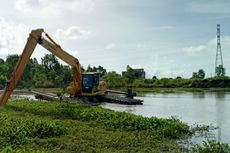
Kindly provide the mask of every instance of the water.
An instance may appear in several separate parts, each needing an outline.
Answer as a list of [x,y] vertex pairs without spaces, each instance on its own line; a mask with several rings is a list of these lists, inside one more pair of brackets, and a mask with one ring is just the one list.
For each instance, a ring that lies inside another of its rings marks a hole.
[[[212,92],[190,93],[185,92],[183,93],[173,93],[167,94],[155,93],[145,94],[140,97],[136,97],[139,99],[144,99],[144,105],[130,106],[121,105],[105,103],[101,107],[112,109],[112,110],[129,112],[131,113],[148,117],[154,116],[162,118],[176,117],[186,123],[190,125],[198,124],[199,125],[211,125],[219,128],[215,130],[212,130],[209,139],[213,139],[230,144],[230,121],[228,117],[230,117],[230,92]],[[203,141],[198,137],[193,137],[191,141]]]
[[23,94],[13,94],[11,97],[12,100],[21,99],[25,99],[34,100],[38,100],[34,98],[36,97],[32,94],[29,94],[25,93]]

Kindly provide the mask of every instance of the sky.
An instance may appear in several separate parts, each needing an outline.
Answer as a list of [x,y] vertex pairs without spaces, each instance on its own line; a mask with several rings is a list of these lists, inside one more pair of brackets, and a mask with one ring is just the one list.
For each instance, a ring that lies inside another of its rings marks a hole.
[[[144,68],[148,79],[155,75],[159,78],[166,77],[173,77],[181,76],[185,78],[191,77],[193,72],[203,69],[206,73],[206,78],[214,75],[216,47],[216,26],[220,23],[221,31],[221,43],[224,66],[226,70],[226,74],[230,75],[230,1],[228,0],[164,0],[160,1],[156,0],[48,0],[23,0],[5,1],[1,0],[0,13],[0,58],[4,59],[10,54],[21,54],[27,40],[27,38],[32,29],[42,28],[65,50],[77,58],[84,67],[101,65],[109,71],[115,71],[119,73],[125,70],[127,65],[129,65],[134,68]],[[32,56],[40,60],[48,51],[39,46],[35,50]]]

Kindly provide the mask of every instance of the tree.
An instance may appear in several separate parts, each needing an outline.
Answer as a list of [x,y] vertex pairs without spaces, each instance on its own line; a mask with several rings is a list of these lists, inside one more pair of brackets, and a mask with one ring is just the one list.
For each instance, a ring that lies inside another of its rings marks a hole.
[[55,74],[61,74],[62,72],[61,73],[61,68],[60,64],[57,59],[53,54],[47,54],[43,57],[45,58],[42,58],[42,64],[45,68],[46,72],[48,72],[52,70],[53,70],[57,73]]
[[99,65],[97,69],[97,72],[99,72],[101,77],[102,77],[107,73],[106,69]]
[[127,70],[124,74],[124,77],[127,79],[127,83],[131,84],[132,83],[133,83],[136,78],[135,73],[133,69],[131,67],[127,66]]
[[182,79],[182,77],[180,76],[178,76],[174,79]]
[[222,77],[225,76],[225,67],[224,69],[223,65],[220,65],[216,67],[216,74],[218,77]]
[[126,83],[124,78],[120,75],[118,74],[114,71],[110,72],[109,72],[105,74],[102,78],[107,83],[109,87],[121,87],[125,86]]
[[6,62],[4,63],[6,63],[8,67],[7,74],[7,78],[11,78],[10,77],[15,67],[17,62],[18,62],[19,56],[16,54],[12,54],[14,55],[8,55],[6,58]]
[[0,76],[0,89],[3,89],[5,86],[7,79],[5,76],[1,75]]
[[105,69],[101,66],[100,65],[97,67],[93,66],[95,67],[91,67],[89,64],[86,70],[86,72],[96,72],[100,73],[100,77],[103,77],[106,73],[106,69]]
[[87,72],[96,72],[95,67],[91,67],[91,65],[88,65],[86,71]]
[[205,78],[205,71],[203,69],[199,69],[197,75],[198,73],[198,78],[203,79]]
[[36,73],[34,77],[35,84],[33,85],[36,87],[48,87],[46,86],[47,84],[47,80],[48,80],[45,73]]
[[37,58],[31,59],[33,58],[29,59],[28,63],[27,63],[23,73],[21,77],[21,81],[19,82],[19,86],[23,88],[24,87],[28,88],[34,86],[35,82],[33,78],[34,78],[36,71],[37,66],[38,68],[38,63],[36,59]]
[[5,62],[1,57],[0,60],[0,64],[4,64]]
[[66,87],[73,79],[72,75],[72,71],[70,67],[68,66],[63,66],[62,64],[61,68],[62,66],[63,74],[63,82],[62,87]]
[[7,76],[8,70],[8,65],[5,63],[1,64],[0,65],[0,71],[1,75],[6,76]]
[[83,66],[80,66],[82,72],[85,72],[86,71]]
[[198,78],[198,73],[197,72],[193,72],[192,77],[193,78]]
[[192,79],[204,79],[205,77],[205,71],[203,69],[199,69],[198,72],[193,72],[192,77]]

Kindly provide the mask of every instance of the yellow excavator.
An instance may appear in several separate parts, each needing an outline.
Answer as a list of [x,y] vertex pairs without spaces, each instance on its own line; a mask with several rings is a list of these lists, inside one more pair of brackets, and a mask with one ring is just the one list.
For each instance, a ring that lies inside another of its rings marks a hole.
[[[122,94],[127,94],[122,92],[116,91],[108,90],[106,86],[106,83],[102,81],[99,81],[99,73],[90,72],[88,73],[82,73],[81,71],[81,67],[78,59],[74,57],[61,48],[61,46],[56,43],[47,33],[45,33],[43,29],[36,29],[31,32],[29,36],[26,44],[17,64],[11,76],[11,79],[8,81],[6,86],[0,98],[0,106],[2,106],[6,103],[16,86],[26,66],[26,65],[30,58],[37,44],[39,44],[56,56],[68,64],[72,67],[73,75],[73,80],[69,85],[67,88],[67,92],[72,96],[70,97],[100,97],[104,100],[106,99],[110,99],[112,98],[107,95],[108,92],[115,92]],[[126,99],[123,99],[120,101],[124,101],[126,102],[130,100]],[[129,96],[132,97],[132,93],[128,93]],[[111,99],[117,99],[116,97]]]

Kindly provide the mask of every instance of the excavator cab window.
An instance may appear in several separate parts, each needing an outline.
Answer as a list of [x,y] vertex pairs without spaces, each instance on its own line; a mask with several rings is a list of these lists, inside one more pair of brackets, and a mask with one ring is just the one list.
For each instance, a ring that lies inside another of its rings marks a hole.
[[99,84],[99,73],[86,73],[82,74],[83,76],[83,86],[82,88],[84,93],[92,93],[97,91]]

